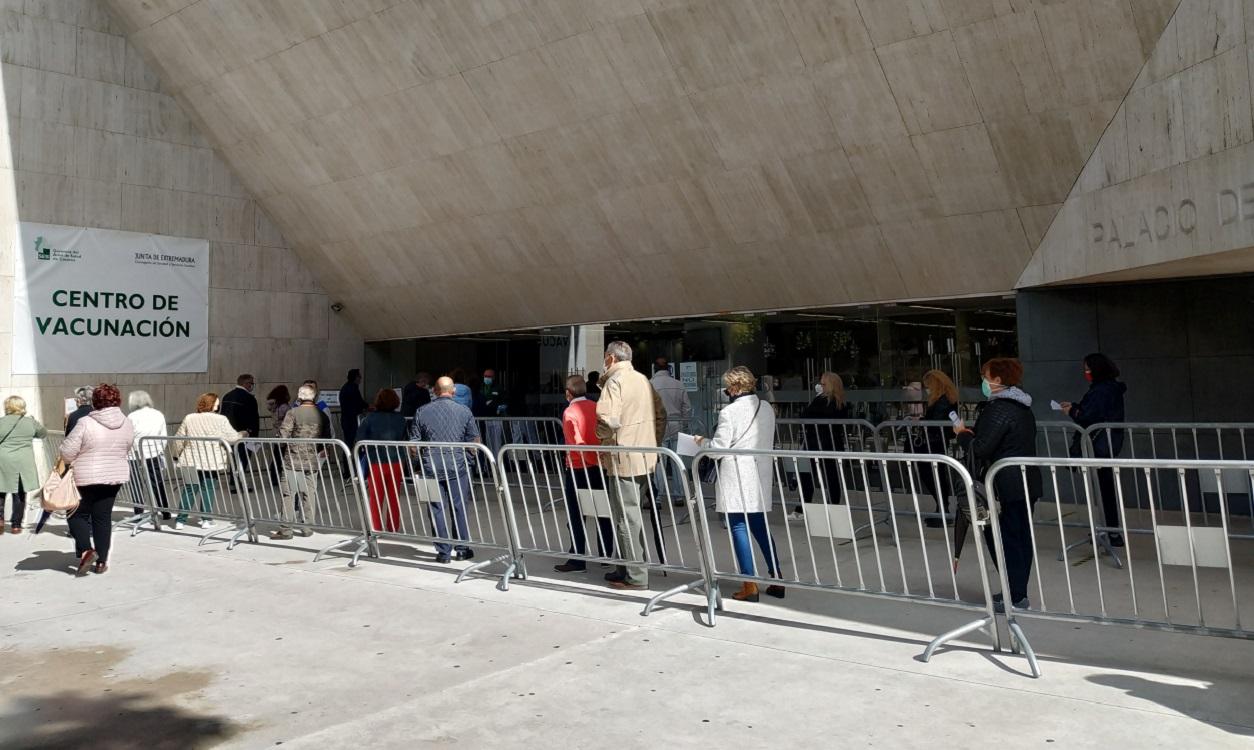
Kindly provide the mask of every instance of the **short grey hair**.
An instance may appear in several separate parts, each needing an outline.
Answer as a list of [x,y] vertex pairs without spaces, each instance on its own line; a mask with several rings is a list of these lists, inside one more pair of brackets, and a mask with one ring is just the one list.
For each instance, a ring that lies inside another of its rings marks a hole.
[[78,406],[86,406],[92,404],[92,397],[94,392],[94,388],[90,386],[83,386],[75,389],[74,393],[75,401]]
[[154,406],[153,400],[148,392],[143,390],[135,390],[128,394],[127,401],[128,407],[128,411],[134,411],[144,408],[150,408]]
[[631,361],[632,357],[632,350],[629,344],[620,340],[614,340],[606,348],[606,356],[611,358],[615,361]]
[[317,396],[317,392],[312,386],[302,385],[297,392],[297,400],[301,402],[316,402]]
[[573,396],[578,397],[586,396],[587,390],[586,382],[583,376],[578,374],[572,374],[566,380],[565,387]]

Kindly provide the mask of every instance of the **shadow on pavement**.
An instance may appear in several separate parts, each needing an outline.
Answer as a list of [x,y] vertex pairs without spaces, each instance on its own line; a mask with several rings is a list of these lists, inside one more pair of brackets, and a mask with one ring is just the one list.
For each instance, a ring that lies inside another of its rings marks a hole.
[[1216,705],[1231,701],[1243,701],[1239,695],[1231,694],[1225,698],[1220,695],[1221,691],[1212,683],[1200,686],[1160,682],[1133,675],[1111,673],[1089,676],[1088,680],[1095,684],[1122,690],[1129,696],[1156,703],[1174,711],[1238,736],[1254,736],[1254,726],[1241,725],[1224,722],[1217,718],[1218,711]]
[[146,693],[91,693],[74,690],[37,697],[20,697],[12,700],[9,714],[0,721],[6,727],[0,734],[4,746],[10,750],[50,750],[54,748],[119,748],[142,747],[148,750],[168,750],[211,747],[235,734],[240,729],[224,718],[195,714],[175,706],[158,704],[161,697]]
[[55,571],[70,574],[75,572],[73,555],[66,551],[58,550],[40,550],[25,559],[18,561],[14,567],[14,571]]

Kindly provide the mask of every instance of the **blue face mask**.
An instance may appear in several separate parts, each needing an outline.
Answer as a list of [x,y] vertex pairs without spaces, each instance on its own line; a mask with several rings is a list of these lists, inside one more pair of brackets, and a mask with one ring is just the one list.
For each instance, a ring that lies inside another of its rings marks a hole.
[[483,380],[484,385],[491,385],[493,382],[493,377],[484,377]]
[[987,398],[991,397],[992,392],[990,383],[987,379],[982,379],[981,390],[982,394]]

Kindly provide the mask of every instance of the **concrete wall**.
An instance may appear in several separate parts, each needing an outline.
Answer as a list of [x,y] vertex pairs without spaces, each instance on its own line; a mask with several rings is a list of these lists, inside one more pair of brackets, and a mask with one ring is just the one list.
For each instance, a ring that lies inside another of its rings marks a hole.
[[1251,71],[1254,4],[1232,0],[1182,0],[1133,87],[1119,107],[1057,217],[1018,283],[1022,287],[1048,284],[1146,280],[1254,272],[1254,114]]
[[1081,360],[1088,352],[1101,351],[1116,361],[1128,386],[1127,413],[1129,421],[1254,421],[1254,389],[1247,375],[1254,370],[1254,276],[1020,292],[1018,300],[1018,320],[1021,355],[1027,370],[1027,389],[1036,398],[1040,415],[1048,414],[1048,400],[1078,400],[1085,391]]
[[[275,382],[294,384],[311,376],[338,387],[348,366],[361,366],[361,338],[329,309],[331,302],[276,228],[161,85],[98,0],[6,0],[0,3],[0,49],[5,117],[0,117],[0,290],[0,393],[23,395],[51,426],[60,424],[60,401],[75,385],[106,380],[149,390],[170,419],[175,420],[193,408],[195,395],[207,389],[225,390],[243,370],[257,375],[262,394]],[[210,371],[202,374],[117,375],[113,374],[14,376],[10,373],[14,255],[10,228],[19,220],[157,233],[207,239],[211,242]]]

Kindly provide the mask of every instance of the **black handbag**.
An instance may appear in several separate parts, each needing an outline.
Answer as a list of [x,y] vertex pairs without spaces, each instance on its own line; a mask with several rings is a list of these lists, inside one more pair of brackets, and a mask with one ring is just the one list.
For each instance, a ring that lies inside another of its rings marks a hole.
[[[708,456],[703,456],[698,463],[697,468],[697,474],[701,483],[706,484],[711,484],[717,482],[718,471],[716,459]],[[753,424],[760,411],[762,403],[760,398],[758,404],[750,423],[740,437],[733,439],[729,445],[729,448],[735,448],[736,444],[748,431]]]

